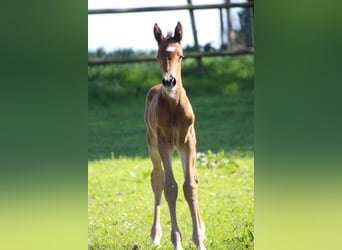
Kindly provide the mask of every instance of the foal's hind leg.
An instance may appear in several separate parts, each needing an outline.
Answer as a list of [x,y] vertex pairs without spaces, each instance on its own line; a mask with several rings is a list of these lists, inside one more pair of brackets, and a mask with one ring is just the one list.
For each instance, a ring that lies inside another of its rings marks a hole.
[[162,231],[160,223],[160,209],[161,197],[164,186],[164,172],[161,165],[161,160],[158,152],[156,148],[151,148],[151,146],[149,147],[150,157],[153,164],[153,170],[151,174],[151,184],[154,194],[155,199],[154,210],[154,219],[152,227],[151,232],[152,245],[159,246],[162,234]]

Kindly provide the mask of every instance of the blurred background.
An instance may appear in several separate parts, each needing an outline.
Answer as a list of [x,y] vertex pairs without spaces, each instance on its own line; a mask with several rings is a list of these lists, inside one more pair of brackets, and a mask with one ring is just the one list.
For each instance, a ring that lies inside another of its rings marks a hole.
[[[132,8],[157,7],[176,7],[191,4],[195,6],[202,5],[233,4],[244,3],[248,0],[187,0],[163,1],[149,0],[145,1],[131,0],[133,1],[88,0],[88,7],[89,11],[88,20],[88,50],[93,52],[100,49],[107,52],[119,49],[148,50],[154,50],[156,45],[153,36],[151,36],[154,24],[157,22],[165,34],[169,31],[173,31],[175,26],[179,20],[182,24],[184,29],[183,46],[189,49],[198,44],[202,50],[211,50],[253,47],[253,17],[251,8],[237,7],[231,8],[213,8],[190,11],[185,9],[163,11],[137,12],[133,12]],[[127,10],[113,14],[105,14],[99,11],[106,9],[123,9]],[[100,12],[91,12],[96,10]]]

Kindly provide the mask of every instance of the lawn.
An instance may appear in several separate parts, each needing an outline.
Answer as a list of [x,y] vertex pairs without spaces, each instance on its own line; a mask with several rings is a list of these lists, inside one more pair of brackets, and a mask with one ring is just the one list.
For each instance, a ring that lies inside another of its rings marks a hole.
[[[88,210],[89,224],[88,233],[89,249],[150,249],[150,233],[153,217],[153,195],[150,184],[151,163],[148,157],[145,141],[145,127],[143,119],[144,105],[144,96],[150,86],[159,81],[160,75],[157,63],[128,64],[93,67],[88,70],[89,81],[88,144]],[[193,60],[185,60],[183,64],[183,82],[193,107],[196,117],[197,150],[198,154],[197,166],[200,179],[198,194],[201,214],[206,226],[206,249],[253,249],[254,215],[254,158],[253,125],[253,57],[248,56],[233,58],[210,58],[204,60],[204,73],[201,77],[193,73],[196,67]],[[191,239],[192,230],[190,212],[180,187],[177,205],[177,215],[185,249],[195,249]],[[163,232],[162,249],[171,249],[170,234],[170,220],[166,201],[163,198],[161,221]],[[176,153],[173,158],[173,166],[176,180],[179,186],[183,184],[182,167]]]

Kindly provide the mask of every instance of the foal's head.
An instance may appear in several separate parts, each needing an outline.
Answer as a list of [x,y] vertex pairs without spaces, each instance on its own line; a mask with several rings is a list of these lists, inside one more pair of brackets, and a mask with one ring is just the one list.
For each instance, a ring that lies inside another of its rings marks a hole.
[[155,23],[154,30],[154,34],[155,38],[158,43],[158,58],[160,62],[160,66],[162,77],[162,83],[164,87],[169,88],[174,88],[178,81],[180,81],[181,72],[181,61],[183,57],[183,53],[181,43],[183,32],[181,24],[180,25],[179,21],[175,29],[174,36],[169,32],[166,37],[164,37],[160,28]]

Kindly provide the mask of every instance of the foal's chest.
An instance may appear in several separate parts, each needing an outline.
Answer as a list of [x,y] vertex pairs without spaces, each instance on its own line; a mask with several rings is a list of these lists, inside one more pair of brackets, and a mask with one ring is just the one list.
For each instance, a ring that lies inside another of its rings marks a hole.
[[190,130],[189,129],[192,124],[192,119],[189,119],[185,114],[181,108],[179,108],[174,111],[168,110],[159,110],[162,111],[158,115],[158,126],[160,130],[162,136],[164,136],[170,145],[177,146],[180,142],[184,142],[186,138],[188,133]]

